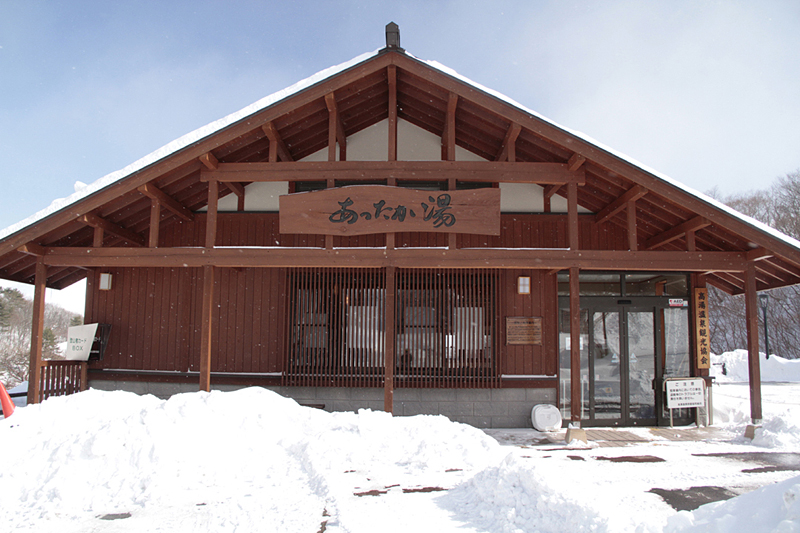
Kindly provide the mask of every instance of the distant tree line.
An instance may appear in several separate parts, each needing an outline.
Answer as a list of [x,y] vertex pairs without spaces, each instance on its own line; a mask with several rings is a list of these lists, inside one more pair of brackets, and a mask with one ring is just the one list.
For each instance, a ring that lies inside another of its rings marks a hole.
[[[19,290],[12,288],[0,288],[0,381],[8,388],[28,379],[33,305],[31,300],[25,298]],[[81,316],[53,304],[46,304],[44,316],[43,359],[62,359],[63,355],[58,345],[66,341],[68,327],[82,324],[83,320]]]
[[[710,192],[711,196],[740,212],[764,223],[800,241],[800,170],[796,170],[776,180],[769,188],[723,197],[716,189]],[[767,291],[769,298],[767,315],[770,352],[788,359],[800,359],[800,285]],[[712,351],[717,354],[747,347],[744,295],[733,296],[709,286],[710,338]],[[763,314],[759,309],[759,322],[760,350],[765,351],[763,323]]]

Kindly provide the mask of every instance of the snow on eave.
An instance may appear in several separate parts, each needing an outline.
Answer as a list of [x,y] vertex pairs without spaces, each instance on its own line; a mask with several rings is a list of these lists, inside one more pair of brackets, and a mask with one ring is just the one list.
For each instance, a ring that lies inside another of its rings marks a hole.
[[482,85],[433,60],[422,60],[415,58],[419,61],[437,70],[493,97],[586,142],[603,151],[653,176],[715,208],[741,221],[770,236],[775,238],[800,251],[800,241],[789,236],[764,223],[737,211],[723,203],[711,197],[685,185],[645,165],[634,159],[601,143],[584,133],[565,127],[546,117],[528,108],[505,95]]
[[240,110],[193,131],[171,142],[118,171],[113,172],[78,190],[68,197],[54,200],[48,207],[27,218],[0,231],[0,241],[68,207],[111,185],[116,183],[145,168],[250,116],[265,109],[318,83],[339,74],[352,67],[378,55],[378,50],[361,55],[341,64],[327,68],[286,88],[267,96]]

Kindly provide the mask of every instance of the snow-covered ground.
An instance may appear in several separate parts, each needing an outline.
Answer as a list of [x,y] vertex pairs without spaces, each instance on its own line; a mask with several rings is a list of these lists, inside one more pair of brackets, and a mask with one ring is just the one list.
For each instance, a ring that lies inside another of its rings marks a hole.
[[[530,429],[489,432],[507,445],[482,431],[435,416],[393,417],[381,412],[329,413],[305,407],[258,387],[239,391],[181,394],[167,401],[120,392],[91,391],[17,409],[10,419],[0,421],[0,531],[89,532],[183,531],[190,532],[396,532],[668,531],[800,531],[800,478],[797,471],[776,469],[718,454],[770,452],[789,456],[800,449],[800,383],[764,383],[764,424],[752,442],[741,437],[750,415],[747,384],[725,382],[714,387],[716,434],[698,442],[674,442],[644,428],[626,430],[646,440],[640,444],[609,448],[534,444],[544,436]],[[678,513],[651,489],[671,490],[709,486],[722,487],[741,496]],[[786,377],[800,371],[799,362],[783,362]],[[727,368],[734,368],[737,354],[726,354]],[[719,381],[736,377],[730,372]]]

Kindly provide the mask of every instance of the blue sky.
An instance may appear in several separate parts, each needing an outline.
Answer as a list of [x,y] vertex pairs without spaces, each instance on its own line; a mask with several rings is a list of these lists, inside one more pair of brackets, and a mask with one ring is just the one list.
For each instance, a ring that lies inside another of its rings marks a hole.
[[75,181],[89,183],[129,164],[170,141],[325,68],[383,46],[385,24],[393,20],[400,25],[402,46],[419,58],[434,59],[572,129],[578,130],[696,189],[735,193],[768,186],[774,178],[800,168],[800,2],[663,1],[553,2],[379,2],[259,2],[215,1],[125,2],[0,0],[0,177],[4,193],[0,199],[0,228],[8,227],[72,192]]

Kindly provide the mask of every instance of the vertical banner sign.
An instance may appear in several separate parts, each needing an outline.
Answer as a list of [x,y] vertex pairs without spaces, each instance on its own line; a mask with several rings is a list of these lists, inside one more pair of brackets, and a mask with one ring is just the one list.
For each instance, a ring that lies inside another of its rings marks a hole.
[[708,369],[710,365],[709,323],[708,314],[708,292],[706,288],[694,288],[694,295],[695,320],[696,332],[696,347],[697,369]]

